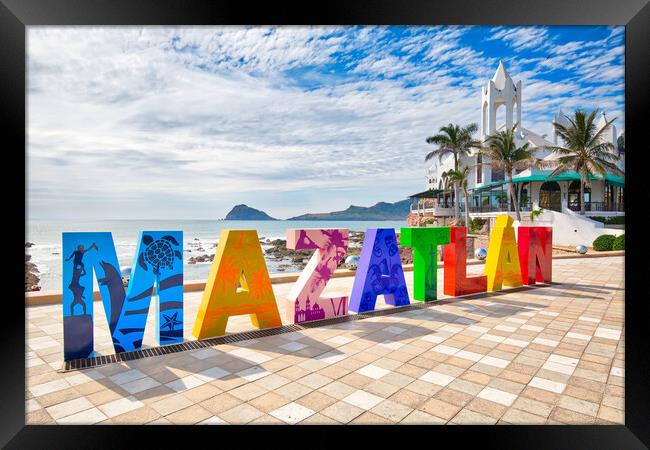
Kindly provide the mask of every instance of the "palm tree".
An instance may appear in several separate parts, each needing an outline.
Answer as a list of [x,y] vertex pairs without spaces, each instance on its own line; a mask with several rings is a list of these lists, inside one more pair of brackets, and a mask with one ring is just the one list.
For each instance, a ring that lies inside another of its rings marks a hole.
[[[450,123],[449,125],[441,127],[438,134],[426,138],[426,143],[439,145],[437,149],[430,152],[425,156],[425,162],[437,156],[440,162],[447,155],[452,154],[454,159],[454,171],[459,171],[459,160],[462,155],[469,156],[472,148],[480,147],[480,142],[471,137],[478,129],[477,123],[472,123],[464,127]],[[454,185],[454,211],[455,217],[457,220],[459,216],[458,197],[458,189]]]
[[590,178],[596,173],[604,177],[608,171],[620,176],[625,175],[612,161],[619,161],[619,156],[614,153],[615,147],[611,142],[606,142],[604,134],[610,127],[614,119],[607,121],[598,131],[594,122],[598,111],[594,109],[588,116],[583,110],[575,110],[573,119],[565,115],[571,125],[565,126],[554,122],[555,131],[562,139],[565,147],[559,146],[545,147],[560,156],[555,162],[556,169],[548,176],[551,178],[565,172],[573,171],[579,174],[581,179],[580,186],[580,214],[585,215],[584,194],[584,186],[590,186]]
[[459,170],[451,170],[446,172],[448,179],[458,187],[462,188],[465,202],[465,226],[469,233],[470,229],[469,204],[468,181],[470,170],[470,166],[465,166]]
[[504,170],[508,183],[508,189],[514,209],[516,213],[517,220],[521,222],[521,216],[517,199],[515,193],[513,179],[513,169],[522,170],[534,167],[542,167],[546,163],[534,157],[534,149],[530,149],[528,143],[518,147],[515,140],[515,130],[518,124],[515,124],[512,128],[497,132],[487,137],[484,146],[481,148],[480,153],[490,159],[488,163],[493,169],[500,170]]

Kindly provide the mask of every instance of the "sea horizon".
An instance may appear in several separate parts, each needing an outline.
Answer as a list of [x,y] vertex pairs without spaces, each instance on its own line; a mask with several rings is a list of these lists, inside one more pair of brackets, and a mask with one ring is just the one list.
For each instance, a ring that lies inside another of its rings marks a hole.
[[[207,219],[102,219],[90,220],[60,219],[28,219],[26,230],[26,243],[31,242],[33,246],[25,249],[25,253],[32,256],[31,262],[35,264],[39,272],[41,290],[62,290],[61,280],[62,266],[62,241],[61,232],[78,232],[103,231],[112,233],[120,268],[124,270],[133,266],[137,241],[140,231],[162,229],[183,231],[183,246],[184,276],[186,280],[207,278],[212,262],[189,264],[188,259],[193,256],[213,254],[221,231],[225,229],[252,229],[257,231],[263,250],[270,247],[265,240],[286,239],[286,230],[290,228],[346,228],[352,231],[364,231],[368,228],[400,228],[406,226],[406,221],[385,220],[375,221],[353,220],[346,221],[336,220],[229,220]],[[264,255],[269,273],[282,273],[278,266],[287,260],[273,260]],[[286,226],[284,222],[290,222],[292,226]]]

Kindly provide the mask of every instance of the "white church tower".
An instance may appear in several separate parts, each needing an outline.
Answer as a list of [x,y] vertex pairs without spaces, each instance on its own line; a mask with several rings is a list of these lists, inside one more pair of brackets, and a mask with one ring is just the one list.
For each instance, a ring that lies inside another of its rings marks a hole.
[[[505,126],[511,129],[515,122],[518,124],[517,131],[521,131],[521,122],[522,82],[520,80],[515,84],[507,72],[501,60],[493,78],[487,82],[486,87],[481,89],[482,98],[481,101],[481,137],[483,141],[488,135],[493,134],[502,124],[496,124],[497,113],[497,109],[503,105],[505,108]],[[516,104],[516,118],[513,122],[514,110]]]
[[562,109],[554,116],[552,122],[552,129],[553,143],[558,146],[558,135],[555,128],[554,124],[559,124],[565,127],[569,127],[570,123]]
[[[616,128],[612,122],[609,129],[605,131],[604,135],[604,139],[609,142],[613,144],[616,149],[617,145],[617,132]],[[605,126],[608,120],[604,111],[601,111],[601,116],[599,122],[597,123],[596,130],[600,129]]]

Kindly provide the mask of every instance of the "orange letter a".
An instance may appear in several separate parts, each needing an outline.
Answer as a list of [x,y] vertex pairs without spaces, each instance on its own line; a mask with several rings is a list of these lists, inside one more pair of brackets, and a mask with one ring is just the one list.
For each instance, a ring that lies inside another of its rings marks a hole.
[[200,339],[224,335],[229,316],[249,314],[253,325],[260,329],[278,327],[282,325],[275,298],[256,230],[222,230],[218,246],[206,285],[192,333],[195,338]]

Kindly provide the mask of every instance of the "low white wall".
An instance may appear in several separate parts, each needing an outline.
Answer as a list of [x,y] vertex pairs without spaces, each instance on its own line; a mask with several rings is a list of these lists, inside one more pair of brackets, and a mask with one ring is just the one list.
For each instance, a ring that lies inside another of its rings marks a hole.
[[553,226],[553,243],[560,245],[584,245],[590,247],[595,239],[600,235],[609,234],[617,236],[625,233],[625,229],[618,229],[606,228],[603,223],[595,221],[567,209],[562,213],[550,210],[547,210],[534,222],[542,226]]

